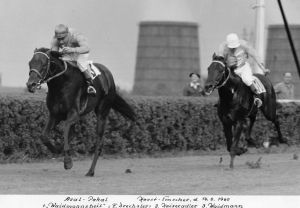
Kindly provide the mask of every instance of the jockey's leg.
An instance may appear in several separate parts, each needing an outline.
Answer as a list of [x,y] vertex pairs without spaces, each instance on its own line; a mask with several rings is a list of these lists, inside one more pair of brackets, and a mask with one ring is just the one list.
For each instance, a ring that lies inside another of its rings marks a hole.
[[263,104],[261,98],[260,100],[259,95],[257,89],[253,83],[250,85],[251,92],[252,91],[255,95],[254,102],[257,107],[260,108],[262,105]]
[[96,90],[93,85],[92,75],[91,74],[89,69],[85,69],[87,70],[83,71],[84,77],[86,78],[87,86],[88,84],[87,93],[92,95],[96,95]]
[[86,77],[86,81],[88,85],[87,91],[89,95],[90,94],[94,96],[96,95],[96,90],[93,85],[93,81],[89,66],[88,61],[89,54],[79,54],[77,60],[77,64],[79,68],[84,75],[85,79]]
[[242,66],[240,70],[241,70],[240,75],[242,79],[242,80],[246,85],[250,87],[251,91],[255,94],[254,102],[255,104],[258,108],[261,107],[262,103],[262,100],[257,96],[259,95],[257,90],[253,82],[254,80],[252,70],[249,63],[246,62],[244,66]]

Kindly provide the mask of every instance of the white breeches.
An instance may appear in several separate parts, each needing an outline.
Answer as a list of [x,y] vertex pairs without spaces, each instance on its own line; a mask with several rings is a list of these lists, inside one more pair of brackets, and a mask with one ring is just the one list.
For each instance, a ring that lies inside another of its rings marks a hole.
[[62,57],[63,60],[68,61],[76,61],[79,68],[81,72],[82,72],[88,69],[89,59],[88,61],[89,57],[89,53],[83,54],[79,54],[73,53],[75,54],[67,54]]
[[250,86],[253,82],[254,79],[253,76],[252,70],[249,63],[248,62],[244,62],[246,63],[242,66],[236,69],[235,70],[234,72],[239,76],[240,76],[243,82],[248,86]]

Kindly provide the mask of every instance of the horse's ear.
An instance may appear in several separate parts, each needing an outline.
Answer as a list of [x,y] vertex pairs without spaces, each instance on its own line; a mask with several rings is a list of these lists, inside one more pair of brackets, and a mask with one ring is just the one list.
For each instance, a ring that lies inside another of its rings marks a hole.
[[217,56],[215,52],[214,52],[212,57],[213,61],[216,57]]
[[59,52],[57,51],[53,51],[51,50],[49,51],[50,55],[51,56],[55,58],[59,58],[63,55]]
[[36,47],[34,50],[34,53],[36,53],[38,49]]

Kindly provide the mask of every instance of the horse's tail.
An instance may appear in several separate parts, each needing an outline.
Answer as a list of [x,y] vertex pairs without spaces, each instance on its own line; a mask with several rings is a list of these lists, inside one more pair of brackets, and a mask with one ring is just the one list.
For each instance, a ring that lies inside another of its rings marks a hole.
[[134,111],[130,105],[117,93],[116,94],[115,99],[113,103],[112,108],[117,111],[125,117],[133,121],[135,120],[136,116],[135,112]]

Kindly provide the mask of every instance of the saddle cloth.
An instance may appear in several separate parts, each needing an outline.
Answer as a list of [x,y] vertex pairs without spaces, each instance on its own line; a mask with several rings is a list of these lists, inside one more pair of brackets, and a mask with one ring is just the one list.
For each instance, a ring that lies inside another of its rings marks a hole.
[[101,73],[97,67],[93,64],[93,61],[88,61],[88,62],[90,69],[90,70],[92,77],[93,81],[98,75],[101,75]]
[[266,91],[266,90],[264,86],[260,80],[255,76],[253,76],[254,78],[253,83],[256,89],[258,94],[265,93]]
[[[97,67],[93,64],[93,61],[89,60],[88,63],[89,68],[92,76],[92,80],[93,80],[99,75],[101,75],[101,73]],[[69,61],[65,60],[65,62],[67,62],[74,66],[74,67],[78,67],[77,62],[75,61]]]

